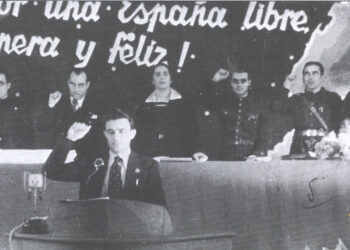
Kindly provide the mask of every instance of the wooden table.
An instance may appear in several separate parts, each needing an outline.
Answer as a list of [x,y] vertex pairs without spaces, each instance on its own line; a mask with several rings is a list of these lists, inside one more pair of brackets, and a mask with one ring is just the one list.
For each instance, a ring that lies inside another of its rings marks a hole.
[[[308,247],[312,250],[326,248],[335,249],[337,245],[343,244],[350,249],[350,165],[348,161],[274,161],[265,163],[245,162],[208,162],[203,164],[193,163],[161,163],[161,173],[170,215],[176,226],[177,237],[185,237],[189,235],[206,235],[218,232],[235,232],[232,249],[304,249]],[[22,172],[27,169],[37,169],[41,166],[0,166],[0,184],[2,192],[0,197],[1,207],[4,212],[0,214],[2,222],[0,228],[3,234],[9,232],[11,228],[20,223],[30,215],[30,209],[31,205],[22,189]],[[44,196],[44,203],[41,208],[43,215],[48,208],[54,206],[58,200],[65,198],[77,198],[77,185],[70,186],[65,183],[49,182],[47,191]],[[6,238],[0,243],[6,247]]]
[[159,238],[131,238],[109,239],[94,239],[76,240],[70,237],[54,237],[49,235],[45,236],[16,234],[15,238],[13,241],[13,249],[20,250],[28,250],[26,249],[37,250],[47,249],[54,250],[89,250],[112,249],[122,249],[145,250],[158,250],[171,249],[175,250],[184,249],[190,250],[195,249],[202,250],[214,250],[212,249],[228,250],[232,250],[233,233],[223,232],[219,232],[215,233],[212,233],[196,235],[183,235],[175,234],[170,236]]

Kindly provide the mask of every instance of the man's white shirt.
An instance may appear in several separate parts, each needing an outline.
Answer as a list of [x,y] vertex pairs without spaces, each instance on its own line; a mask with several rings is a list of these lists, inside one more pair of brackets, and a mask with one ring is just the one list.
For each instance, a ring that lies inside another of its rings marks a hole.
[[108,196],[108,187],[110,172],[112,164],[113,165],[115,158],[115,157],[119,156],[122,159],[123,163],[121,169],[121,175],[122,185],[124,189],[125,183],[125,182],[127,167],[128,162],[131,151],[130,149],[129,151],[125,152],[122,154],[114,154],[113,152],[109,151],[109,155],[108,166],[103,184],[101,195],[103,197]]
[[[82,97],[84,98],[78,99],[77,100],[76,110],[80,109],[82,107],[85,97],[86,96]],[[70,100],[72,105],[73,105],[73,100],[74,98],[70,96]]]

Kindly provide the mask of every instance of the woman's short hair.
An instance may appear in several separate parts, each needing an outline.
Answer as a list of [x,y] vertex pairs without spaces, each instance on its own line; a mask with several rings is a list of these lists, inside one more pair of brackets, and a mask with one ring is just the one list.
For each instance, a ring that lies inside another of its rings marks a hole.
[[166,67],[169,73],[171,80],[172,78],[171,70],[170,68],[167,62],[168,61],[161,61],[161,62],[155,65],[152,72],[152,77],[157,67],[163,66]]

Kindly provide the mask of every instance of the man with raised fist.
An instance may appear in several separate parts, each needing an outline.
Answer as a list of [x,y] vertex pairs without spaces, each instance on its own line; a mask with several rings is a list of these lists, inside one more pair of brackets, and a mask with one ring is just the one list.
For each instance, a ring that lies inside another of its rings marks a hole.
[[74,122],[86,122],[96,120],[100,113],[102,107],[103,109],[102,101],[101,103],[102,98],[98,98],[94,93],[90,93],[90,83],[87,74],[84,70],[76,70],[76,69],[71,72],[67,81],[68,95],[63,94],[59,90],[49,94],[48,101],[42,104],[39,108],[38,114],[35,120],[35,126],[37,134],[36,148],[52,148],[55,144],[59,136],[66,133],[70,125]]
[[256,93],[252,87],[252,81],[248,69],[242,67],[238,67],[231,72],[227,69],[221,68],[214,74],[210,88],[209,100],[212,108],[218,117],[219,129],[222,133],[220,153],[219,160],[230,161],[242,161],[248,159],[257,159],[266,156],[269,145],[269,138],[270,134],[269,125],[269,113],[267,109],[266,101],[261,96]]
[[80,199],[85,199],[103,197],[108,197],[112,199],[117,199],[134,200],[162,205],[165,205],[165,200],[157,163],[150,157],[139,155],[131,150],[130,144],[136,134],[134,126],[133,120],[129,115],[118,109],[113,109],[102,115],[101,121],[103,128],[103,133],[102,140],[94,142],[98,147],[93,151],[79,153],[73,162],[65,163],[68,153],[72,149],[75,142],[85,137],[89,132],[91,125],[75,122],[69,128],[66,136],[61,136],[44,166],[43,171],[46,171],[48,178],[56,180],[67,181],[80,181]]

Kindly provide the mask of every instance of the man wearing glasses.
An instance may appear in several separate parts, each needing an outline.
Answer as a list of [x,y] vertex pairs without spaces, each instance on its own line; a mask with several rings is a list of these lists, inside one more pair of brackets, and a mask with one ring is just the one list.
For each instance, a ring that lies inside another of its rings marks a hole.
[[[211,87],[211,105],[218,114],[223,134],[221,160],[230,161],[240,161],[245,160],[249,157],[258,156],[265,156],[268,148],[270,135],[268,122],[269,118],[266,106],[261,98],[253,92],[251,78],[247,69],[240,67],[231,73],[225,69],[219,69],[213,77]],[[229,79],[231,81],[223,81]]]

